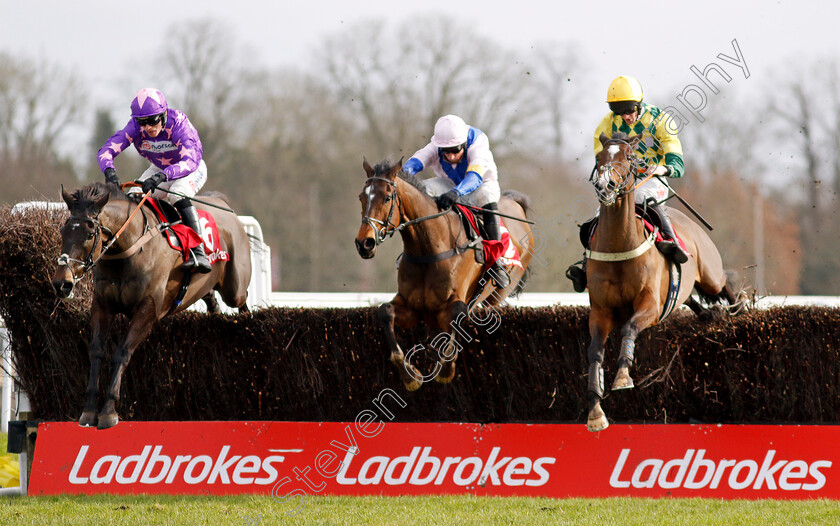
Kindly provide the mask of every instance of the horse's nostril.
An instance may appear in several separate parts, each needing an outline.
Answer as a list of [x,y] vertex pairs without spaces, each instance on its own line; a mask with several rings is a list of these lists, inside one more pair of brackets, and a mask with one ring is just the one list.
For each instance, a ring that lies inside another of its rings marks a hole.
[[368,251],[373,250],[375,246],[375,240],[372,238],[366,238],[363,242],[363,248]]
[[63,298],[67,298],[72,292],[74,287],[73,283],[70,281],[61,281],[57,282],[54,282],[53,285],[57,295]]

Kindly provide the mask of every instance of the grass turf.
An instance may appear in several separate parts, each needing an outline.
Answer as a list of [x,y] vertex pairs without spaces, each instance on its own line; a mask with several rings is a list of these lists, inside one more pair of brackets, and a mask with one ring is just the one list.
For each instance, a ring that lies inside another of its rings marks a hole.
[[378,525],[564,525],[568,524],[631,525],[743,525],[754,524],[771,525],[840,524],[840,505],[832,501],[728,501],[705,499],[638,499],[632,498],[581,499],[505,498],[458,496],[428,497],[310,497],[293,517],[289,513],[304,502],[298,498],[283,504],[267,496],[206,497],[144,496],[63,496],[59,497],[13,497],[0,499],[0,516],[4,525],[76,525],[100,524],[117,525],[198,525],[202,524],[269,525],[281,524]]

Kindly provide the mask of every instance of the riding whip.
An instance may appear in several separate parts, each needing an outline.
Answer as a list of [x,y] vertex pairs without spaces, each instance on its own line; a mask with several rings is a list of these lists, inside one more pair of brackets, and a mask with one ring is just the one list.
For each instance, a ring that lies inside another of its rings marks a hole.
[[714,229],[708,222],[671,187],[664,181],[663,181],[659,175],[655,176],[664,184],[668,187],[670,192],[703,224],[710,232]]

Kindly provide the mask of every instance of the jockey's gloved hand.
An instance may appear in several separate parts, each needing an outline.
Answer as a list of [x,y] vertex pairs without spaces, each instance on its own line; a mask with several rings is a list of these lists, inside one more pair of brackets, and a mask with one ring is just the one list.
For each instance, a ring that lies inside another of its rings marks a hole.
[[113,184],[119,187],[121,183],[114,168],[107,168],[104,172],[105,179],[107,183]]
[[162,182],[166,181],[166,176],[164,172],[159,172],[145,180],[141,181],[135,181],[141,183],[141,187],[144,194],[155,190],[158,186]]
[[439,208],[439,209],[443,209],[450,208],[455,204],[459,196],[459,194],[455,190],[451,190],[437,197],[436,202]]

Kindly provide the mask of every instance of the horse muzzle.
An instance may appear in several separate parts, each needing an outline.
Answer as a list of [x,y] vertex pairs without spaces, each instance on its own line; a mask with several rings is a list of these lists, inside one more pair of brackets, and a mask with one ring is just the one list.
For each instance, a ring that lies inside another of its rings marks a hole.
[[376,240],[372,237],[367,237],[363,239],[356,238],[355,241],[356,248],[360,256],[364,259],[370,259],[374,257],[375,253],[376,244]]
[[52,281],[53,287],[58,297],[65,299],[72,297],[73,289],[74,291],[74,283],[72,279],[62,278],[56,276]]

